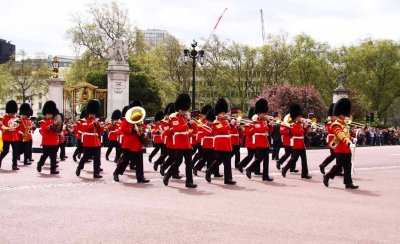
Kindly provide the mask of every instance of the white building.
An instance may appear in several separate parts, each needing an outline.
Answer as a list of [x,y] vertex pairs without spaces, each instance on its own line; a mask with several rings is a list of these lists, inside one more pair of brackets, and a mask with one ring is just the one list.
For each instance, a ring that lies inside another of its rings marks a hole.
[[170,38],[172,39],[176,39],[175,37],[165,30],[153,29],[150,29],[146,30],[142,30],[141,33],[143,34],[144,42],[151,48],[156,46],[166,41]]

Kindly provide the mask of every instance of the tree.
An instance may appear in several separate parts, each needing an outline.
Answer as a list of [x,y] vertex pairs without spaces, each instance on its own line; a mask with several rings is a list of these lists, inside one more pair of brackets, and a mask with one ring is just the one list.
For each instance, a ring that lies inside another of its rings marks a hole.
[[124,9],[121,5],[114,1],[110,3],[98,3],[90,4],[86,12],[89,17],[78,14],[73,15],[74,26],[67,31],[67,35],[75,47],[79,49],[82,47],[88,52],[99,58],[106,58],[108,54],[107,49],[114,39],[122,37],[128,45],[128,50],[133,50],[135,45],[135,32],[130,23],[127,9]]
[[269,110],[271,114],[274,112],[279,112],[285,115],[288,111],[291,104],[296,103],[300,104],[302,108],[303,112],[303,116],[305,116],[309,113],[314,113],[315,116],[321,120],[324,120],[327,116],[327,106],[325,106],[321,97],[318,91],[311,85],[296,86],[294,85],[284,84],[286,85],[280,85],[266,86],[263,90],[260,96],[250,102],[253,106],[258,99],[264,98],[268,101],[269,105]]
[[26,54],[22,49],[18,54],[20,61],[15,61],[12,59],[2,66],[2,71],[9,75],[3,75],[2,77],[7,80],[10,93],[10,95],[16,95],[18,100],[19,100],[23,103],[32,98],[33,96],[45,93],[47,89],[47,84],[45,80],[51,76],[51,71],[47,65],[45,60],[38,58],[32,59],[26,56]]

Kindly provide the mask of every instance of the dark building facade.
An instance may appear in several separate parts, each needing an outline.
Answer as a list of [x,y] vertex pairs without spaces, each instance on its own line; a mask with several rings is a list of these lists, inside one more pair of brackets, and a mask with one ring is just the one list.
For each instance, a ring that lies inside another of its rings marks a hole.
[[5,63],[10,60],[11,57],[14,53],[15,55],[15,45],[12,44],[3,39],[0,39],[0,64],[3,63]]

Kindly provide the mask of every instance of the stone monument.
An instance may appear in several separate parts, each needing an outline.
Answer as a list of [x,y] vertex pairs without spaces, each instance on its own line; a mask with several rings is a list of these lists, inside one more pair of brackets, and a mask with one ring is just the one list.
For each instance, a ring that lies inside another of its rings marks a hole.
[[344,87],[345,79],[345,77],[341,75],[341,76],[338,77],[338,81],[339,85],[334,91],[333,89],[333,103],[336,103],[339,99],[344,98],[348,98],[349,94],[349,90]]
[[112,113],[116,108],[122,110],[125,105],[126,107],[129,103],[129,74],[130,72],[128,62],[128,49],[126,44],[121,38],[116,38],[111,44],[108,49],[109,61],[107,72],[108,76],[107,103],[107,117],[110,118]]
[[54,101],[56,104],[59,111],[62,112],[64,111],[63,95],[64,87],[65,80],[62,79],[58,77],[58,70],[60,62],[60,60],[58,57],[54,57],[52,61],[53,69],[53,74],[51,78],[46,80],[49,86],[48,95],[48,99]]

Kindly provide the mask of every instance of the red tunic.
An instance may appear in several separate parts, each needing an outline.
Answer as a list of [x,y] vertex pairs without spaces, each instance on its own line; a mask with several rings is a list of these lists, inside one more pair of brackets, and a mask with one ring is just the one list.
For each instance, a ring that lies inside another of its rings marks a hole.
[[290,129],[290,127],[283,125],[281,125],[280,128],[280,133],[282,137],[282,145],[286,147],[291,147],[291,141],[292,135]]
[[250,133],[253,129],[253,123],[249,123],[244,126],[245,130],[246,139],[245,140],[245,147],[251,149],[255,149],[255,146],[252,139],[252,135],[250,135]]
[[352,139],[350,135],[349,128],[345,122],[343,120],[337,119],[333,124],[332,122],[331,128],[333,131],[336,137],[338,137],[340,141],[338,145],[334,148],[334,152],[337,153],[347,154],[351,153],[351,150],[349,146],[350,144]]
[[161,122],[157,122],[151,125],[151,132],[153,136],[153,143],[156,144],[161,144],[163,143],[161,134],[162,132]]
[[301,123],[295,122],[290,130],[291,130],[292,138],[292,148],[295,149],[305,149],[305,144],[304,137],[308,132],[308,128],[306,129],[303,128],[303,124]]
[[101,142],[99,138],[104,132],[104,128],[98,125],[100,124],[96,123],[97,124],[95,127],[94,123],[97,120],[94,118],[88,118],[88,117],[82,120],[81,121],[82,141],[84,147],[99,147],[101,146]]
[[240,137],[238,127],[237,128],[237,124],[235,121],[235,123],[231,125],[230,133],[231,135],[231,141],[232,145],[239,145],[240,143]]
[[232,145],[231,141],[230,128],[231,128],[227,121],[227,120],[218,119],[214,122],[213,122],[212,126],[214,133],[214,150],[217,151],[232,151]]
[[9,123],[11,119],[15,118],[17,117],[13,116],[6,114],[3,118],[3,122],[1,125],[2,133],[2,137],[3,141],[7,141],[11,142],[19,140],[18,139],[18,132],[16,129],[12,131],[6,130],[5,131],[5,127],[9,127]]
[[40,129],[42,136],[42,145],[45,146],[55,146],[59,145],[59,135],[51,128],[53,124],[53,119],[44,119],[40,121],[39,120]]
[[328,145],[332,142],[335,137],[335,134],[331,127],[332,123],[332,121],[328,122],[326,125],[327,133],[328,133],[327,137],[327,141]]
[[189,132],[189,127],[187,123],[186,122],[185,118],[177,114],[174,114],[176,115],[170,117],[172,131],[173,133],[172,138],[173,148],[176,149],[190,149],[192,148],[189,137],[190,137]]
[[[25,119],[20,118],[21,122],[18,128],[17,127],[18,137],[18,141],[28,142],[32,140],[32,138],[31,131],[33,126],[32,125],[32,121],[28,118],[23,118]],[[23,139],[25,133],[26,135],[25,139],[24,137]]]
[[108,125],[108,132],[109,130],[108,139],[110,141],[117,141],[118,139],[118,134],[119,126],[117,122],[113,122]]
[[80,120],[76,122],[74,130],[74,133],[77,139],[77,140],[81,140],[82,139],[81,126],[81,120]]
[[259,119],[255,121],[254,120],[252,130],[249,131],[250,135],[252,135],[253,142],[256,148],[268,148],[270,147],[268,139],[269,133],[273,131],[273,127],[270,128],[266,123],[266,121]]
[[128,149],[129,151],[136,152],[141,151],[143,148],[141,141],[139,136],[133,129],[135,125],[128,122],[124,119],[123,118],[121,122],[122,142],[122,148],[124,149]]
[[214,147],[214,137],[212,128],[209,125],[203,124],[203,126],[199,128],[202,132],[202,143],[201,141],[202,148],[207,149],[213,149]]

